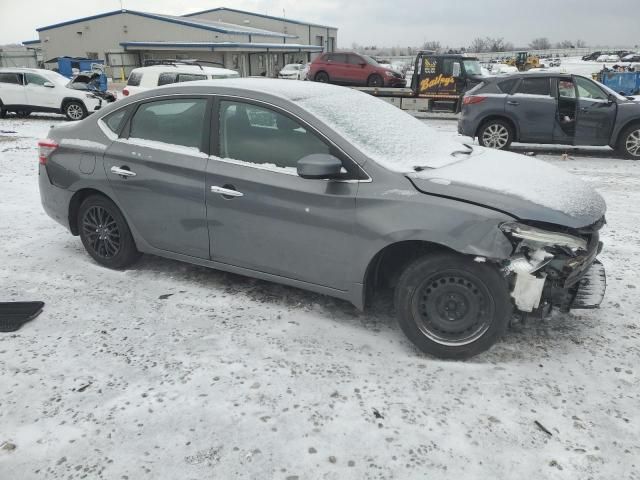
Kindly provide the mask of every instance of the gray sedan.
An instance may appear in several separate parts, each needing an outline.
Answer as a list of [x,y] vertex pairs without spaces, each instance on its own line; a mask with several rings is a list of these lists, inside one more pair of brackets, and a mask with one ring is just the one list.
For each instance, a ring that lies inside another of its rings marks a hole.
[[80,238],[90,256],[100,265],[121,270],[133,264],[143,252],[281,283],[345,299],[362,309],[383,289],[394,289],[398,319],[403,330],[422,351],[445,358],[466,358],[489,348],[504,332],[514,311],[544,313],[554,306],[563,310],[598,306],[604,294],[604,269],[596,259],[601,247],[597,234],[604,222],[605,203],[593,189],[571,175],[544,162],[464,144],[438,134],[408,114],[371,96],[339,86],[265,79],[242,79],[198,82],[152,90],[129,97],[80,122],[53,128],[40,144],[40,189],[44,211]]
[[465,95],[458,127],[459,132],[470,137],[477,137],[480,145],[504,150],[513,142],[544,144],[561,144],[581,146],[609,146],[628,158],[640,160],[640,103],[620,95],[601,84],[582,76],[553,73],[524,73],[508,76],[488,78]]

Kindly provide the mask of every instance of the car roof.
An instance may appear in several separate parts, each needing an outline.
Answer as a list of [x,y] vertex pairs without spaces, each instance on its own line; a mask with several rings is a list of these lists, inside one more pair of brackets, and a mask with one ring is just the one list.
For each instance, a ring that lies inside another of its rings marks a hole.
[[510,78],[532,78],[530,77],[539,78],[563,77],[580,76],[584,75],[577,75],[569,73],[544,71],[538,72],[530,72],[516,72],[503,74],[487,77],[494,81],[498,81]]
[[32,68],[22,67],[0,67],[0,72],[9,72],[28,73],[50,73],[54,72],[52,70]]
[[314,82],[292,82],[288,80],[259,77],[251,77],[249,78],[230,78],[185,82],[152,89],[136,94],[135,98],[139,99],[161,95],[184,94],[186,89],[189,93],[214,94],[224,94],[232,90],[239,93],[245,93],[251,96],[258,96],[267,95],[295,102],[295,101],[314,98],[320,98],[346,91],[345,87],[329,84]]
[[222,74],[237,73],[236,71],[220,67],[204,66],[175,63],[177,64],[167,64],[155,65],[144,67],[139,67],[133,70],[139,72],[156,72],[161,73],[168,72],[185,73],[215,74]]

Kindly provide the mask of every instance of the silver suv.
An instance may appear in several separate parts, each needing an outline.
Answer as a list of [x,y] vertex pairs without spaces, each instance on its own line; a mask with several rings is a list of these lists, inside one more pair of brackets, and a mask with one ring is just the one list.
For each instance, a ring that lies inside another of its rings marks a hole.
[[53,128],[40,144],[40,191],[45,212],[78,236],[95,262],[110,268],[126,268],[147,253],[290,285],[341,298],[362,309],[384,288],[394,288],[398,319],[403,330],[422,351],[444,358],[465,358],[489,348],[504,332],[514,311],[546,313],[552,305],[564,310],[598,306],[604,294],[604,267],[595,259],[601,248],[598,232],[604,222],[605,202],[591,187],[564,171],[534,159],[463,144],[435,132],[405,112],[367,94],[332,85],[264,79],[237,79],[187,83],[143,92],[105,108],[103,112],[71,127]]

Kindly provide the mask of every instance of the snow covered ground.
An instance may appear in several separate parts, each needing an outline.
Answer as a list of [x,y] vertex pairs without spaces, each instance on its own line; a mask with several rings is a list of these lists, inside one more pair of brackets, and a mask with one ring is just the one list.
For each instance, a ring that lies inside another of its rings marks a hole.
[[[0,480],[9,479],[345,479],[469,478],[640,479],[640,298],[638,294],[640,263],[640,163],[615,158],[607,148],[515,147],[575,173],[598,188],[608,203],[608,225],[601,236],[606,245],[601,257],[609,273],[609,289],[601,309],[531,321],[513,331],[490,351],[468,362],[444,362],[423,356],[405,339],[394,320],[389,300],[381,297],[371,312],[360,313],[347,303],[307,292],[146,255],[134,269],[117,273],[97,266],[83,250],[80,242],[43,213],[38,195],[36,142],[58,118],[39,116],[26,120],[0,119],[0,300],[45,300],[45,312],[14,334],[0,334]],[[427,120],[445,135],[453,135],[457,126],[451,120]]]

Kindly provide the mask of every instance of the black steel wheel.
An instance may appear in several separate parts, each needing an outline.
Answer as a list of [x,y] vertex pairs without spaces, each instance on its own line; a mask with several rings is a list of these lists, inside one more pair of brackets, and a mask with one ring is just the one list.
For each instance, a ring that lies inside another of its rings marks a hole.
[[108,198],[98,195],[91,195],[84,200],[80,207],[77,220],[79,233],[83,244],[88,253],[100,264],[110,268],[119,269],[124,268],[134,263],[140,256],[128,226],[122,214],[116,205]]
[[320,72],[319,72],[315,75],[314,79],[316,82],[325,83],[329,83],[329,77],[327,73],[323,71]]
[[403,271],[396,288],[396,308],[400,325],[410,340],[424,352],[442,358],[465,359],[488,349],[504,333],[512,311],[512,305],[506,280],[496,268],[489,264],[475,262],[463,256],[450,253],[436,253],[415,260]]
[[367,86],[372,87],[382,87],[384,86],[384,82],[383,78],[379,75],[377,74],[373,74],[368,78],[367,82]]

